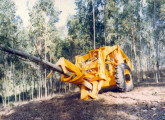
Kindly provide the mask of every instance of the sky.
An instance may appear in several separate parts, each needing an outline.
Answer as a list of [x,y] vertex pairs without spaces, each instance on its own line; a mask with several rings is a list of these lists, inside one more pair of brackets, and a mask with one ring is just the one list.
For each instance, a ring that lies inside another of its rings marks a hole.
[[[76,12],[75,7],[76,9],[75,3],[74,5],[74,0],[54,0],[55,2],[55,6],[60,12],[61,10],[61,14],[59,16],[59,21],[56,25],[57,28],[66,27],[67,19],[70,16],[75,14]],[[28,9],[29,6],[30,10],[34,4],[35,4],[36,0],[14,0],[14,3],[15,1],[17,12],[16,10],[16,15],[19,15],[23,21],[23,23],[25,27],[28,26],[29,22]]]

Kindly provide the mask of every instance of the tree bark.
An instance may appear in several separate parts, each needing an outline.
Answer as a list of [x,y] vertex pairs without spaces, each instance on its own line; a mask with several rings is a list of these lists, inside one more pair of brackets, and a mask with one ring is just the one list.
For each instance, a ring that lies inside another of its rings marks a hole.
[[156,34],[156,1],[154,0],[154,12],[153,23],[154,37],[156,48],[156,64],[155,62],[156,66],[156,72],[157,70],[156,75],[156,83],[160,82],[159,81],[159,60],[158,51],[159,53],[158,46],[158,40],[160,40],[156,37],[158,37]]
[[24,92],[24,88],[25,80],[25,75],[24,71],[25,73],[24,69],[24,65],[23,67],[23,75],[22,73],[23,77],[22,76],[23,80],[23,84],[22,88],[23,98],[23,102],[25,98]]
[[135,41],[134,32],[134,28],[132,26],[131,30],[131,34],[133,42],[133,46],[135,59],[135,67],[137,79],[138,82],[139,80],[137,67],[137,61],[136,48]]
[[6,81],[4,76],[3,81],[3,91],[4,99],[3,106],[6,107],[6,85],[5,81]]
[[40,71],[41,67],[39,64],[39,88],[38,93],[39,91],[39,95],[38,96],[40,100],[41,97],[41,69]]
[[19,103],[21,100],[21,88],[19,84]]
[[7,87],[6,89],[7,84],[7,80],[6,82],[7,78],[6,74],[7,76],[7,70],[6,72],[7,67],[7,63],[5,61],[4,64],[4,76],[2,80],[3,80],[2,87],[2,98],[4,95],[4,99],[3,106],[6,107],[6,102],[7,90],[6,91]]
[[106,47],[106,1],[108,0],[105,0],[104,9],[104,33],[105,45]]
[[[45,83],[44,82],[45,86],[45,97],[47,100],[47,71],[45,67],[45,74],[44,78],[45,77],[44,81]],[[46,51],[47,53],[46,47],[47,49],[46,40],[48,39],[45,39],[45,62],[46,60]]]
[[34,90],[33,86],[34,87],[33,83],[34,85],[34,78],[32,74],[32,85],[31,83],[32,93],[31,94],[32,96],[31,97],[33,101]]
[[9,95],[8,97],[8,107],[9,105]]
[[140,74],[142,81],[143,79],[143,75],[142,62],[142,55],[143,57],[142,47],[141,34],[140,32],[140,54],[139,58],[140,68]]
[[17,102],[17,95],[16,84],[15,71],[15,66],[12,62],[11,65],[12,63],[12,67],[13,73],[12,71],[13,75],[13,86],[15,98],[15,102]]
[[94,46],[94,50],[96,48],[95,41],[95,13],[94,4],[94,0],[92,0],[93,13],[93,34]]

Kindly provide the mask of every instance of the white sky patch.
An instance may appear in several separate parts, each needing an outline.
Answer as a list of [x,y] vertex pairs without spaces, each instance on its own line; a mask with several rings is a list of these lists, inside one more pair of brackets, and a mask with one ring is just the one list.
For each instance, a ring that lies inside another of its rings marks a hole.
[[[36,0],[14,0],[16,7],[17,11],[16,9],[16,15],[20,16],[23,21],[23,24],[26,28],[28,26],[29,22],[28,7],[29,5],[29,9],[30,8],[34,5]],[[28,6],[27,5],[28,3]]]
[[[67,18],[70,16],[75,14],[76,12],[75,7],[76,9],[75,3],[74,5],[75,0],[54,0],[55,2],[55,6],[60,12],[61,10],[61,14],[59,16],[59,21],[60,22],[56,23],[56,27],[58,28],[66,26],[67,22]],[[30,10],[34,5],[36,1],[37,0],[14,0],[14,3],[15,1],[17,12],[16,10],[16,15],[20,16],[23,21],[24,26],[27,27],[29,24],[29,18],[28,11],[29,13],[28,8],[29,6]]]
[[119,9],[119,13],[122,13],[124,8],[124,6],[120,6]]
[[76,5],[74,4],[75,0],[55,0],[55,5],[58,10],[62,12],[61,13],[59,16],[59,21],[56,25],[57,28],[61,27],[66,26],[67,22],[67,18],[70,16],[74,15],[76,12],[75,7],[76,9]]
[[146,0],[142,0],[144,6],[148,5],[147,4]]

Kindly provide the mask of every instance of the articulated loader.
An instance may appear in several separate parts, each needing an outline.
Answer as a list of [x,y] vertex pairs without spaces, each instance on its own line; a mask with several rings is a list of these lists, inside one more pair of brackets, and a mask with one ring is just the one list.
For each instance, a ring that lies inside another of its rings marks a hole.
[[75,58],[76,60],[75,65],[64,58],[60,58],[56,64],[53,64],[47,61],[46,61],[34,56],[32,56],[24,52],[10,48],[5,47],[0,45],[0,49],[7,52],[20,56],[24,58],[29,59],[34,62],[42,64],[46,67],[48,67],[53,70],[51,72],[47,77],[49,78],[52,75],[54,71],[60,72],[62,74],[61,76],[61,80],[62,82],[66,82],[74,84],[80,87],[81,96],[81,99],[86,100],[90,98],[96,99],[98,93],[100,89],[116,86],[117,88],[120,92],[124,92],[131,91],[134,87],[132,75],[132,66],[131,62],[118,45],[112,47],[108,46],[107,46],[92,50],[87,54],[82,56],[76,56]]

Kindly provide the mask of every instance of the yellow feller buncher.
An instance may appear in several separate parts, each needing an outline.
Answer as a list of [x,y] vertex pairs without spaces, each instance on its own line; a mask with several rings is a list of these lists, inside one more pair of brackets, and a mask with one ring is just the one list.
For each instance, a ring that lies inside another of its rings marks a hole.
[[76,56],[75,58],[76,60],[75,65],[64,58],[60,58],[56,64],[53,64],[47,61],[41,59],[35,56],[30,55],[24,52],[7,47],[1,45],[0,48],[2,50],[22,57],[30,60],[34,62],[42,64],[46,67],[52,69],[51,73],[47,76],[48,78],[52,75],[54,71],[56,71],[62,74],[61,76],[61,80],[62,82],[66,82],[74,84],[80,87],[81,95],[81,99],[86,100],[90,98],[96,99],[97,97],[98,92],[103,88],[107,88],[111,87],[116,86],[120,92],[124,92],[131,91],[134,87],[132,75],[132,66],[131,62],[118,45],[110,47],[111,46],[107,46],[92,50],[87,54],[82,56]]

